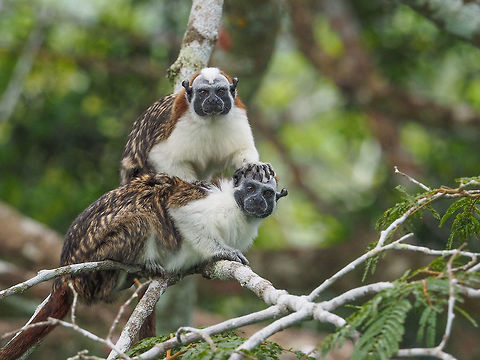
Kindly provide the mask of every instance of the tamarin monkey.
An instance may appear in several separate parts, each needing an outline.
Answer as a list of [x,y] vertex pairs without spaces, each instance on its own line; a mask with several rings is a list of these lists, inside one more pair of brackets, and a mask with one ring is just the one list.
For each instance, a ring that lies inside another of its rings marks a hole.
[[[231,180],[221,179],[218,184],[192,183],[164,174],[144,174],[102,196],[77,217],[66,234],[60,262],[61,266],[88,261],[114,260],[127,264],[141,265],[145,270],[146,275],[161,275],[164,271],[180,272],[210,260],[226,259],[247,264],[247,260],[242,252],[250,246],[263,219],[273,213],[279,198],[287,195],[287,190],[277,191],[277,183],[273,173],[267,173],[262,165],[248,165],[236,171]],[[49,299],[34,318],[31,323],[45,321],[49,317],[64,318],[72,305],[73,295],[68,283],[72,284],[80,299],[87,303],[112,300],[118,290],[129,287],[131,279],[119,269],[74,275],[55,279]],[[39,326],[26,329],[11,340],[0,352],[0,360],[17,359],[52,330],[54,326]]]
[[212,67],[203,69],[189,80],[185,80],[182,84],[184,88],[180,93],[168,95],[153,104],[134,122],[128,136],[120,168],[121,183],[124,184],[137,176],[147,172],[160,173],[177,176],[186,181],[208,180],[225,170],[234,170],[250,163],[259,163],[259,155],[255,145],[245,108],[237,93],[238,78],[232,78],[217,68]]

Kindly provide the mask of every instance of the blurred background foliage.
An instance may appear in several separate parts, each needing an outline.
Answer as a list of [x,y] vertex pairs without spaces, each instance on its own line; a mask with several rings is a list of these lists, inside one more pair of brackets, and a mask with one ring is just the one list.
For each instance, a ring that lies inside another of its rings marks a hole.
[[[3,1],[0,20],[0,89],[5,90],[26,42],[39,20],[39,13],[47,8],[48,16],[43,25],[45,36],[10,117],[0,121],[0,198],[30,216],[62,233],[66,231],[73,218],[100,195],[118,184],[118,165],[128,129],[133,120],[156,99],[171,92],[172,86],[165,77],[166,70],[175,58],[188,18],[190,3],[186,1],[114,1],[57,2]],[[284,146],[292,161],[301,166],[303,181],[316,195],[327,211],[319,211],[302,189],[296,189],[288,167],[271,141],[256,130],[255,135],[263,160],[271,162],[279,171],[283,185],[290,187],[291,196],[279,208],[278,213],[263,226],[257,245],[267,248],[295,246],[327,246],[347,240],[358,222],[373,223],[376,217],[395,200],[392,185],[402,179],[393,178],[393,164],[384,155],[363,107],[344,96],[335,83],[313,66],[298,49],[290,30],[293,25],[288,17],[288,7],[284,3],[277,15],[280,23],[271,58],[262,59],[269,64],[264,73],[252,74],[262,80],[246,94],[242,82],[239,89],[241,96],[249,99],[248,105],[261,112],[261,121],[275,131],[271,135]],[[366,3],[355,1],[350,3],[363,32],[358,34],[383,77],[406,90],[448,106],[467,105],[480,111],[480,69],[478,50],[441,32],[430,22],[408,8],[379,1]],[[478,153],[477,128],[472,126],[424,126],[421,121],[405,117],[397,126],[399,144],[415,171],[425,183],[433,185],[450,184],[453,178],[478,174]],[[343,56],[345,46],[319,10],[313,21],[315,39],[328,55],[335,59]],[[229,50],[219,46],[215,55]],[[249,20],[237,18],[229,21],[244,22]],[[256,115],[251,125],[256,129]]]
[[[325,261],[331,271],[360,254],[375,237],[374,224],[380,214],[400,198],[393,187],[406,181],[393,173],[394,164],[429,186],[454,185],[453,178],[479,175],[480,50],[447,34],[409,8],[390,1],[340,1],[333,5],[327,1],[241,1],[226,0],[224,22],[212,62],[240,79],[239,94],[247,103],[249,115],[262,160],[273,164],[290,195],[281,202],[276,215],[266,221],[255,244],[256,252],[324,249],[342,245],[335,259],[319,258],[313,264]],[[171,92],[172,86],[166,78],[166,70],[175,59],[186,27],[191,3],[187,1],[122,0],[4,1],[0,2],[0,97],[11,86],[17,86],[19,95],[10,114],[0,111],[0,200],[63,234],[76,216],[103,193],[119,184],[118,166],[128,130],[132,122],[155,100]],[[419,242],[444,244],[449,227],[440,228],[425,218],[419,231]],[[14,75],[20,58],[28,52],[29,40],[36,31],[42,35],[31,57],[32,67],[15,85]],[[295,268],[298,254],[280,266]],[[230,303],[227,313],[238,305]],[[317,273],[316,282],[325,277]]]

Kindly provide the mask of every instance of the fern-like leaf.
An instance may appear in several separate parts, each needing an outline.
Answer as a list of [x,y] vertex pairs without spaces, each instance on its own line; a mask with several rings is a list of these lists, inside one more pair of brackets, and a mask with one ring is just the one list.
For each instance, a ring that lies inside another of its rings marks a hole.
[[388,359],[397,352],[404,333],[404,322],[407,314],[412,307],[409,301],[405,299],[401,299],[398,301],[393,301],[387,306],[382,306],[382,310],[375,319],[365,324],[366,331],[356,345],[351,360],[360,360],[368,358],[381,359]]
[[446,220],[447,220],[456,212],[460,209],[467,205],[471,202],[471,199],[466,197],[467,198],[462,198],[456,201],[450,205],[441,219],[438,227],[442,227]]

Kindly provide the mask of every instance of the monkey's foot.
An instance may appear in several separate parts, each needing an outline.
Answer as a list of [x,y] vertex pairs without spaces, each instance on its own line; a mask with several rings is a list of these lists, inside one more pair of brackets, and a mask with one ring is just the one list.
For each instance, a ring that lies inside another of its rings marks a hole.
[[218,252],[217,253],[213,258],[215,260],[228,260],[238,262],[242,264],[246,265],[250,264],[246,257],[242,254],[242,252],[236,249],[232,248],[224,248]]
[[160,263],[159,263],[155,261],[147,261],[145,265],[145,269],[146,273],[150,276],[158,277],[162,277],[166,274],[165,270]]

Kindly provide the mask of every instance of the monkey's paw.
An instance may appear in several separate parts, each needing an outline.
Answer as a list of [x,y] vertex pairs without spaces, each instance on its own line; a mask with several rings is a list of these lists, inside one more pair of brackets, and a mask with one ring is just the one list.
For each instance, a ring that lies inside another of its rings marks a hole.
[[148,275],[154,277],[163,277],[165,274],[165,270],[161,264],[155,261],[152,261],[152,260],[145,263],[145,270]]
[[245,178],[249,177],[255,180],[262,182],[268,182],[272,178],[276,178],[276,174],[272,167],[269,163],[258,162],[256,163],[249,163],[239,169],[235,172],[233,177],[235,184],[238,184],[240,177],[245,177]]
[[242,252],[236,249],[232,248],[224,248],[213,257],[214,260],[228,260],[238,262],[242,264],[246,265],[250,264],[246,257],[242,254]]

